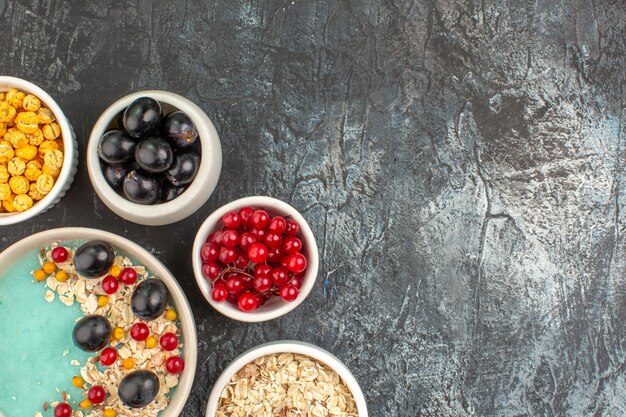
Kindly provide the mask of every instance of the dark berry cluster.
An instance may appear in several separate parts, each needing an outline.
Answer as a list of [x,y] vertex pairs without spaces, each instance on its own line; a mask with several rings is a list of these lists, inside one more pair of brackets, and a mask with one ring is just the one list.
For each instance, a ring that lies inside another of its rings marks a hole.
[[307,266],[307,257],[302,253],[303,245],[299,236],[301,227],[294,220],[276,216],[272,217],[264,210],[245,207],[239,210],[226,213],[222,218],[223,227],[208,237],[201,250],[204,277],[213,284],[212,299],[219,302],[226,301],[238,306],[240,310],[247,312],[252,311],[261,306],[275,294],[285,301],[290,302],[296,300],[301,286],[304,272]]
[[164,116],[159,102],[149,97],[140,97],[129,105],[119,116],[117,122],[120,128],[109,130],[100,138],[98,150],[104,176],[109,185],[130,201],[140,204],[158,204],[173,200],[185,191],[194,179],[198,171],[200,163],[200,150],[197,130],[191,119],[184,112],[176,111]]

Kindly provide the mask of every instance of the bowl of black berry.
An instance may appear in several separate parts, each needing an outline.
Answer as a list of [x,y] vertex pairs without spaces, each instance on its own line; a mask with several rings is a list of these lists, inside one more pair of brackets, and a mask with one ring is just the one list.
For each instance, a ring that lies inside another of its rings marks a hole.
[[222,155],[220,140],[213,123],[200,107],[182,96],[167,91],[152,90],[133,93],[118,100],[105,110],[93,127],[87,148],[87,168],[94,189],[106,206],[124,219],[143,225],[164,225],[180,221],[197,211],[209,198],[216,186],[221,171]]

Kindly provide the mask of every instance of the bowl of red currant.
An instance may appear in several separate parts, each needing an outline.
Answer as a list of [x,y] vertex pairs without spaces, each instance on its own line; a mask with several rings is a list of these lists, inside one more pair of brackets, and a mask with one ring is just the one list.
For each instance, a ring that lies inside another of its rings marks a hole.
[[245,322],[258,322],[270,320],[286,314],[297,307],[309,294],[316,280],[319,264],[319,255],[314,235],[304,217],[294,208],[281,200],[264,196],[254,196],[240,199],[225,205],[213,212],[200,227],[195,239],[193,249],[193,269],[199,288],[211,306],[228,317]]
[[143,225],[161,225],[173,223],[186,218],[197,210],[208,200],[216,185],[220,175],[222,160],[221,144],[214,126],[208,116],[195,104],[182,96],[164,91],[151,90],[133,93],[118,100],[106,109],[93,127],[87,148],[87,166],[92,185],[100,198],[113,212],[126,219]]

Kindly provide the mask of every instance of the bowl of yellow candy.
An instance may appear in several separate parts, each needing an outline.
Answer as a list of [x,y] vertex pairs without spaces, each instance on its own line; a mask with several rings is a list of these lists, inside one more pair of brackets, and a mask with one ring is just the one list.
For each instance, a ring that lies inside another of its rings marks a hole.
[[0,226],[14,224],[31,218],[47,210],[56,204],[63,196],[72,183],[77,167],[78,156],[76,138],[69,121],[55,101],[43,90],[30,82],[14,77],[0,76]]

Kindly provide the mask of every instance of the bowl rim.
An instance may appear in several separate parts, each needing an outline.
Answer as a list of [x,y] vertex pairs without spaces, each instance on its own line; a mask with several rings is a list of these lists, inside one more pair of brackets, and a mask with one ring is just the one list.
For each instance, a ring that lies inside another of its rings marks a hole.
[[42,244],[47,244],[60,240],[93,239],[101,239],[110,242],[115,248],[128,253],[141,261],[152,274],[162,280],[168,289],[178,313],[182,329],[184,341],[183,351],[185,363],[185,367],[175,391],[167,408],[162,412],[161,417],[177,417],[185,405],[193,384],[197,361],[197,337],[194,317],[185,294],[176,279],[165,265],[157,258],[145,249],[128,239],[110,232],[92,228],[74,227],[66,227],[46,230],[26,237],[14,243],[0,253],[0,265],[6,262],[13,262],[27,251],[35,249]]
[[[182,220],[197,211],[208,199],[214,190],[220,177],[222,162],[222,150],[219,136],[211,120],[200,107],[188,99],[178,94],[162,90],[142,90],[121,97],[107,107],[98,118],[89,135],[86,152],[87,170],[93,187],[96,193],[109,209],[120,216],[133,222],[146,225],[161,225],[173,223]],[[97,151],[99,139],[107,131],[110,124],[121,111],[139,97],[150,97],[162,104],[167,104],[187,114],[191,119],[197,128],[201,145],[201,164],[195,179],[181,195],[175,199],[165,203],[150,205],[137,204],[125,199],[109,186],[102,172],[100,161]]]
[[291,340],[279,340],[261,344],[249,349],[238,356],[223,370],[213,385],[209,396],[205,414],[205,417],[215,417],[221,394],[233,375],[247,364],[262,356],[279,353],[293,353],[305,355],[317,360],[325,364],[338,373],[342,380],[354,397],[359,417],[368,417],[368,413],[366,400],[361,388],[353,374],[343,362],[331,353],[320,347],[313,344],[301,341]]
[[36,216],[52,206],[63,192],[68,182],[73,178],[72,171],[77,152],[73,131],[68,119],[54,99],[40,87],[29,81],[16,77],[0,75],[0,91],[4,92],[11,88],[15,88],[20,91],[35,95],[44,105],[52,111],[61,129],[61,136],[63,141],[64,159],[62,167],[59,176],[50,192],[40,200],[34,203],[32,207],[22,212],[8,213],[0,213],[0,226],[5,226],[21,222]]
[[[307,221],[296,209],[284,201],[268,196],[250,196],[235,200],[220,207],[212,212],[204,221],[197,231],[192,250],[192,262],[195,279],[204,297],[213,308],[222,314],[232,319],[245,322],[257,322],[268,321],[283,316],[298,307],[309,295],[316,281],[319,267],[319,254],[315,237]],[[214,230],[224,214],[232,210],[237,210],[245,206],[258,207],[292,217],[300,226],[303,246],[307,251],[307,268],[303,277],[303,283],[298,297],[295,301],[287,303],[282,302],[276,307],[264,306],[252,312],[243,312],[226,302],[215,302],[211,296],[211,287],[202,274],[202,261],[200,253],[202,247],[210,233]]]

